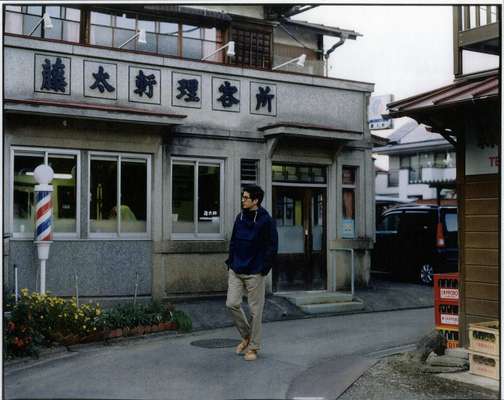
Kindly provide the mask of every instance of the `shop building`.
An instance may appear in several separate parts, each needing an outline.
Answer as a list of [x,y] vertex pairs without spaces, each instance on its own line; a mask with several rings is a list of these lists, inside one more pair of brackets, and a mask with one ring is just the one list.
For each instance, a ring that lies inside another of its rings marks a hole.
[[500,259],[501,243],[499,222],[501,217],[500,203],[502,196],[500,188],[501,176],[500,155],[502,130],[501,113],[500,70],[494,69],[468,73],[463,63],[466,50],[494,55],[496,61],[501,52],[501,41],[499,31],[501,8],[497,6],[475,6],[453,6],[454,62],[454,80],[452,84],[388,104],[391,117],[408,116],[440,133],[455,147],[457,156],[456,173],[456,187],[458,200],[460,303],[459,321],[460,345],[468,348],[470,324],[496,320],[500,321],[499,296],[501,288]]
[[[346,290],[350,287],[352,256],[357,284],[366,284],[369,279],[370,252],[374,235],[374,169],[372,159],[372,139],[367,122],[367,103],[374,84],[324,77],[323,35],[340,36],[340,43],[358,38],[357,32],[290,20],[288,16],[304,10],[305,6],[249,6],[97,5],[80,6],[6,6],[4,13],[4,229],[5,255],[4,282],[12,289],[16,266],[19,286],[35,290],[39,278],[37,254],[33,241],[34,220],[33,169],[44,162],[54,169],[53,216],[54,237],[47,266],[47,290],[62,296],[74,296],[76,276],[81,298],[117,298],[137,295],[159,299],[226,291],[228,270],[224,264],[235,215],[240,211],[241,186],[254,181],[266,189],[264,205],[276,219],[279,235],[279,257],[268,282],[268,291]],[[290,65],[276,69],[288,57],[297,58],[297,67]],[[52,30],[42,18],[46,12],[52,18]],[[43,21],[30,37],[29,33],[39,21]],[[227,43],[227,48],[212,54]]]

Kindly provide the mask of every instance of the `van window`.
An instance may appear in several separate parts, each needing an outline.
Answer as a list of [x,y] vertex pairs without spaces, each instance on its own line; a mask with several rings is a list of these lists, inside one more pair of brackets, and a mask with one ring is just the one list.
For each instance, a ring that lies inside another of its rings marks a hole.
[[377,227],[377,231],[388,232],[393,232],[397,233],[399,222],[400,213],[395,213],[394,214],[390,214],[383,217],[381,221],[379,222]]
[[435,222],[434,213],[427,211],[406,211],[402,218],[400,231],[404,234],[413,234],[432,231],[434,230]]
[[455,213],[446,213],[444,217],[444,224],[446,228],[447,232],[457,232],[458,230],[458,223],[457,214]]

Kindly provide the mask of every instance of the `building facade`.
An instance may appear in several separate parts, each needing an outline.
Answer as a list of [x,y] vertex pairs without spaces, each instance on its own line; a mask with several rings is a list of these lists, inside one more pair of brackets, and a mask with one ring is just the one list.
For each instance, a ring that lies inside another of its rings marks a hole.
[[500,189],[501,175],[500,154],[502,129],[501,114],[500,69],[493,69],[468,73],[463,64],[465,51],[488,53],[497,57],[501,54],[500,22],[501,6],[474,6],[453,6],[454,64],[454,80],[452,84],[387,105],[392,117],[408,116],[433,128],[454,145],[457,153],[457,188],[458,200],[460,303],[459,321],[460,343],[462,347],[469,347],[469,328],[471,323],[500,320],[501,265],[500,260],[501,244],[499,223],[501,216],[500,204],[502,194]]
[[454,147],[439,134],[430,132],[424,126],[412,121],[400,127],[388,137],[389,141],[386,146],[374,147],[374,154],[387,155],[389,160],[389,171],[376,171],[376,196],[386,196],[403,201],[416,201],[420,203],[435,203],[439,201],[445,204],[456,204],[455,182],[456,178],[456,153]]
[[[373,84],[323,77],[323,34],[355,39],[358,33],[284,19],[298,11],[303,7],[237,6],[186,7],[157,5],[107,6],[22,6],[6,6],[4,47],[4,241],[6,245],[4,280],[12,289],[16,268],[19,286],[37,290],[39,275],[34,239],[33,168],[45,162],[54,169],[53,214],[54,237],[47,266],[47,290],[62,296],[74,296],[77,282],[80,296],[92,298],[143,296],[161,299],[227,290],[227,269],[224,263],[235,216],[239,212],[242,185],[253,182],[266,188],[265,206],[276,220],[279,233],[279,257],[269,278],[268,291],[315,290],[335,291],[350,286],[350,249],[354,249],[357,281],[365,285],[369,278],[369,254],[374,234],[374,176],[371,135],[367,127],[367,105]],[[304,53],[309,71],[292,72],[274,68],[288,56],[298,57]],[[29,33],[46,12],[52,17],[52,30],[43,21],[30,37]],[[226,56],[226,50],[213,52],[233,40],[235,56]]]

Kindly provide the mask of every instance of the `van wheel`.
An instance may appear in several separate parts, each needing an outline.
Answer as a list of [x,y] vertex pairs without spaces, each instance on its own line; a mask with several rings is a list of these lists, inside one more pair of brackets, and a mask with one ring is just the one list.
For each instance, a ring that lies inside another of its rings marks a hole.
[[432,264],[428,263],[425,263],[421,265],[420,270],[420,279],[421,283],[428,285],[432,285],[433,281],[433,277],[434,271]]

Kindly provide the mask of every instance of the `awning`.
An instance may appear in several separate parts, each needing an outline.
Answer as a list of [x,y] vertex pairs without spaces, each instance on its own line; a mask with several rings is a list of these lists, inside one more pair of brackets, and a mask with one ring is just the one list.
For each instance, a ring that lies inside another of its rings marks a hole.
[[161,112],[157,112],[135,108],[98,104],[58,101],[46,99],[12,99],[6,98],[4,101],[4,113],[11,113],[55,116],[67,118],[92,119],[142,124],[167,125],[180,125],[182,120],[188,116],[180,114]]
[[452,84],[427,92],[388,104],[389,116],[393,118],[408,116],[432,128],[432,130],[442,135],[452,144],[456,145],[455,137],[466,128],[467,121],[477,127],[476,132],[500,132],[499,117],[500,110],[499,101],[499,69],[494,69],[473,74],[465,75],[455,80]]
[[333,141],[338,140],[359,140],[363,139],[363,131],[358,131],[318,125],[306,124],[294,122],[281,122],[268,125],[258,128],[259,131],[263,132],[264,137],[268,138],[281,136],[285,136],[301,138],[317,139]]
[[343,29],[336,27],[327,26],[322,24],[317,24],[304,21],[293,20],[289,19],[282,19],[281,22],[287,25],[298,26],[316,33],[328,36],[339,37],[344,36],[349,39],[356,40],[360,36],[364,36],[356,31],[351,30]]
[[453,148],[452,144],[443,139],[436,140],[430,140],[414,142],[402,144],[395,144],[382,146],[373,148],[373,152],[381,155],[394,154],[400,154],[415,153],[419,151],[431,151],[448,150]]
[[481,101],[488,99],[498,99],[499,93],[499,79],[498,70],[496,69],[476,74],[466,75],[456,80],[452,84],[427,92],[410,97],[405,99],[390,103],[387,106],[390,116],[394,118],[398,117],[409,116],[414,113],[436,108],[454,106],[463,103]]

